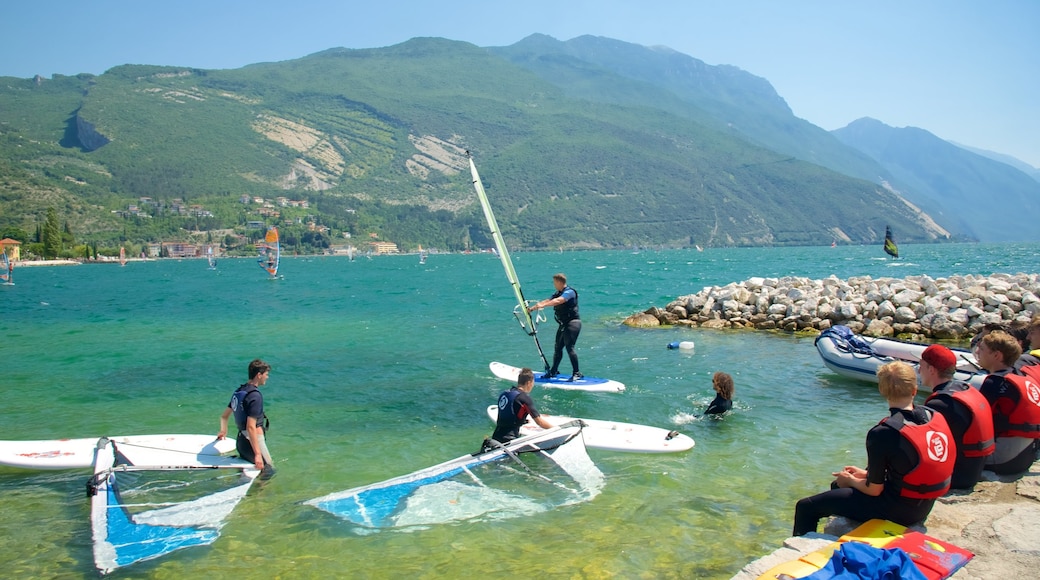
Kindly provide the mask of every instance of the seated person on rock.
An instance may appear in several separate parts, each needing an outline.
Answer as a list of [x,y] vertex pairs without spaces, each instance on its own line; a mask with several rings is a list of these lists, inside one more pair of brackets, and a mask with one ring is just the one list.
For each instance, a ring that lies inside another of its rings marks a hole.
[[[983,382],[980,391],[991,405],[995,435],[995,452],[986,459],[986,468],[998,474],[1007,475],[1025,473],[1036,460],[1036,444],[1040,434],[1040,380],[1015,372],[1014,365],[1021,353],[1019,342],[1012,336],[1002,331],[993,331],[984,336],[977,346],[976,357],[980,366],[990,373]],[[1035,367],[1025,367],[1025,373],[1036,374]]]
[[880,393],[887,401],[890,414],[866,434],[867,468],[848,466],[832,474],[835,478],[830,490],[798,501],[795,510],[793,535],[800,536],[816,531],[819,519],[837,514],[858,521],[865,521],[876,518],[885,519],[907,526],[923,521],[929,514],[936,499],[946,493],[950,487],[956,453],[949,427],[941,414],[923,406],[914,407],[914,400],[917,390],[917,378],[913,367],[903,362],[891,362],[880,367],[877,372]]
[[931,345],[922,353],[918,373],[924,386],[932,390],[924,405],[942,414],[947,421],[953,436],[957,453],[951,484],[952,489],[972,489],[981,478],[986,459],[995,451],[992,412],[989,403],[979,390],[966,383],[953,380],[957,364],[957,357],[950,349],[941,345]]

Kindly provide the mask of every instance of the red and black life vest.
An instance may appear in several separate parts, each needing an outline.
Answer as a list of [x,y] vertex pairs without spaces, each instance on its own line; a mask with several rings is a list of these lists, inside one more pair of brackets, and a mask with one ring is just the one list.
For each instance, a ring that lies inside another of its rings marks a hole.
[[956,450],[952,435],[947,422],[941,414],[930,409],[925,409],[931,416],[928,422],[920,425],[906,422],[900,413],[882,420],[881,423],[896,429],[915,450],[918,456],[918,464],[906,474],[899,485],[899,492],[902,497],[914,499],[933,499],[943,496],[950,488],[956,457]]
[[1004,421],[999,419],[995,421],[996,437],[1011,437],[1040,438],[1040,369],[1036,366],[1028,366],[1023,368],[1024,375],[1009,373],[1003,377],[1009,384],[1015,387],[1019,396],[1015,406]]
[[992,411],[989,404],[984,395],[972,386],[962,382],[951,382],[941,390],[930,395],[925,403],[939,397],[948,397],[958,402],[970,411],[972,418],[964,433],[962,441],[956,441],[957,450],[965,457],[983,457],[991,455],[995,450],[994,428]]

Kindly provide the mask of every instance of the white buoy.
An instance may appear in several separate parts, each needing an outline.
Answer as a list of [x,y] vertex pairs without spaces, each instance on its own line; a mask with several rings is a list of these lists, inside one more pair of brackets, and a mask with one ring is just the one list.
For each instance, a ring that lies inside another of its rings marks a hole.
[[694,341],[681,341],[677,347],[682,350],[692,350],[696,347]]

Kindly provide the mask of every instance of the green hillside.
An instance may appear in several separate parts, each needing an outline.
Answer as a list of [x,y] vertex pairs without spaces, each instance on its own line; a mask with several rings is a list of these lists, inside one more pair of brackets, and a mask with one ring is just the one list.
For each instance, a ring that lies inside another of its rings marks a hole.
[[[416,39],[393,47],[364,50],[333,49],[296,60],[220,71],[126,64],[96,76],[0,80],[0,227],[33,232],[49,207],[55,207],[79,240],[108,244],[172,239],[226,227],[255,240],[258,230],[249,223],[279,224],[309,249],[327,246],[347,231],[356,244],[374,234],[408,249],[417,245],[446,249],[490,245],[468,174],[465,152],[472,150],[509,243],[528,248],[717,245],[829,244],[834,239],[855,243],[877,243],[887,222],[905,242],[944,239],[947,233],[885,189],[750,143],[747,139],[702,123],[694,105],[675,103],[688,112],[579,98],[487,49],[443,39]],[[307,201],[307,207],[242,203],[241,196]],[[587,82],[609,91],[617,76]],[[308,221],[330,230],[311,236]]]

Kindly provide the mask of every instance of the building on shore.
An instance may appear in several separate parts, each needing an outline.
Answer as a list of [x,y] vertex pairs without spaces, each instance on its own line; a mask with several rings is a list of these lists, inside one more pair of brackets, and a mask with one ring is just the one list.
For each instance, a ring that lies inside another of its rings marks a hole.
[[9,259],[13,261],[20,261],[20,248],[21,242],[11,238],[5,238],[0,241],[0,251],[7,253]]

